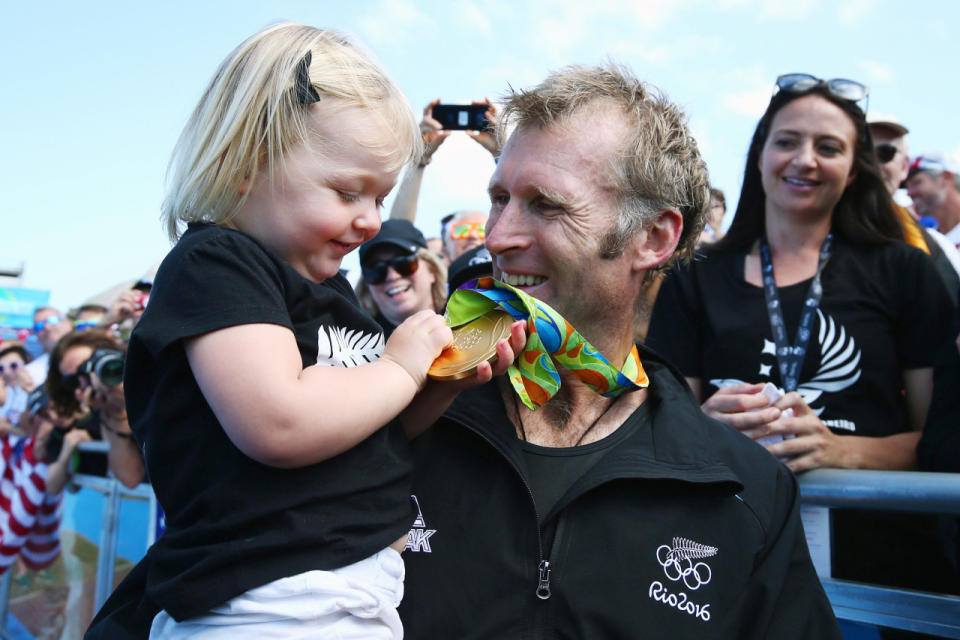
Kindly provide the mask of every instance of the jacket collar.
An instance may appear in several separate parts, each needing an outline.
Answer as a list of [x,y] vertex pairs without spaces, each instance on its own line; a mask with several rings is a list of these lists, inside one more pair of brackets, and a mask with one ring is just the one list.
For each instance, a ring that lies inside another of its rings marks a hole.
[[[682,481],[687,483],[728,485],[731,493],[743,491],[743,483],[733,470],[719,459],[711,445],[718,430],[726,428],[705,416],[679,372],[651,350],[638,345],[642,363],[650,379],[648,400],[649,419],[626,440],[607,452],[602,460],[581,481],[592,487],[614,479],[627,478]],[[518,469],[524,468],[520,443],[504,408],[496,381],[462,392],[443,417],[468,428],[486,440]]]

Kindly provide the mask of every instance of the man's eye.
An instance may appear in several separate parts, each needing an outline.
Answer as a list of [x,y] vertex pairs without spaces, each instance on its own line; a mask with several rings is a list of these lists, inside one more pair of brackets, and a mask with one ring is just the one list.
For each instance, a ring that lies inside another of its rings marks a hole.
[[504,208],[509,202],[509,196],[502,194],[491,195],[491,204],[497,207]]

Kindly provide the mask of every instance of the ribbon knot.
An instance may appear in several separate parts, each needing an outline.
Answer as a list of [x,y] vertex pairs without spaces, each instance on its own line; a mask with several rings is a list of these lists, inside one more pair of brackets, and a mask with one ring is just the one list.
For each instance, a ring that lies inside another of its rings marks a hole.
[[448,326],[454,328],[471,321],[498,307],[509,313],[514,319],[527,322],[527,343],[525,349],[508,369],[509,379],[515,391],[526,406],[535,411],[556,394],[562,384],[556,365],[560,364],[595,392],[606,397],[616,397],[624,392],[648,386],[649,382],[641,364],[636,346],[631,351],[621,369],[614,366],[553,308],[528,294],[491,277],[483,277],[468,282],[452,293],[445,315]]

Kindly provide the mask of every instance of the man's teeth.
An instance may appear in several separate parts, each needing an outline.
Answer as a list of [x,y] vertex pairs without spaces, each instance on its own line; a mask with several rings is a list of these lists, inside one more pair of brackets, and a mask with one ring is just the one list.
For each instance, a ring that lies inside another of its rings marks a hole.
[[388,296],[392,296],[407,290],[410,288],[410,284],[401,284],[386,288],[385,292]]
[[503,282],[512,286],[530,286],[540,284],[548,279],[542,276],[530,275],[503,274]]
[[813,186],[819,183],[818,182],[803,179],[786,177],[785,180],[790,183],[802,186]]

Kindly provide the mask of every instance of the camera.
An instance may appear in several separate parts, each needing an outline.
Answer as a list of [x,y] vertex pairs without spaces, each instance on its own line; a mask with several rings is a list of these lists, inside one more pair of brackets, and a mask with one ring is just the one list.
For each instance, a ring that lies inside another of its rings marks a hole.
[[89,359],[79,366],[77,376],[84,375],[88,377],[90,373],[95,373],[104,385],[111,387],[119,385],[122,381],[124,356],[123,352],[114,349],[98,348],[93,353]]
[[488,129],[490,125],[485,116],[486,111],[490,108],[487,104],[470,104],[466,105],[448,104],[437,104],[432,109],[432,117],[439,122],[444,130],[467,130],[482,131]]

